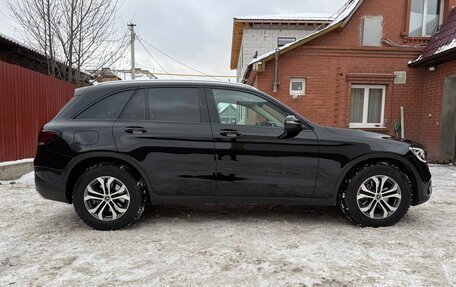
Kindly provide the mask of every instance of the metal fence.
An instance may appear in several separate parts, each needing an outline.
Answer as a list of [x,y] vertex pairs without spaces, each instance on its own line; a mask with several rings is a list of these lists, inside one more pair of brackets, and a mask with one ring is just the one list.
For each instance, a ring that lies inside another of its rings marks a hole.
[[37,138],[39,132],[42,126],[48,121],[53,118],[62,106],[73,96],[76,86],[72,84],[14,65],[0,61],[0,162],[20,159],[34,157],[36,152]]

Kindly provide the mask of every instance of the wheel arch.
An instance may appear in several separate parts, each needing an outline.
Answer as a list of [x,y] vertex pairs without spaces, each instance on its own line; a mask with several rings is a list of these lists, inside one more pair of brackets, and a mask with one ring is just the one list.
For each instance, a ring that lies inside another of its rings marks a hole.
[[350,177],[353,172],[365,165],[377,162],[385,162],[391,164],[395,166],[405,173],[408,177],[412,186],[412,204],[417,200],[420,187],[418,183],[419,174],[415,167],[406,159],[402,156],[394,154],[388,154],[383,153],[379,154],[373,154],[360,157],[346,165],[336,181],[335,189],[334,193],[337,199],[340,192],[346,179]]
[[67,202],[72,203],[72,195],[75,184],[81,174],[89,167],[103,162],[112,163],[120,165],[125,165],[134,172],[136,176],[140,177],[144,182],[146,186],[148,196],[151,189],[151,185],[147,176],[147,175],[138,162],[134,159],[128,156],[120,154],[108,152],[88,152],[74,158],[69,164],[68,172],[65,178],[66,186],[65,195]]

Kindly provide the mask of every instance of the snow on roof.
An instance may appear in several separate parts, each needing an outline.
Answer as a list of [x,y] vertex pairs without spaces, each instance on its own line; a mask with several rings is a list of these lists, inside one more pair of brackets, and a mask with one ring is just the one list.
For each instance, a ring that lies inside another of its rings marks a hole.
[[456,38],[454,38],[449,44],[441,46],[435,53],[436,54],[438,54],[454,48],[456,48]]
[[300,13],[298,14],[292,14],[270,15],[253,15],[247,16],[235,17],[236,20],[254,21],[258,20],[259,21],[269,21],[267,20],[276,21],[331,21],[335,18],[332,14],[326,13]]
[[347,20],[347,17],[351,16],[356,10],[359,6],[361,4],[362,0],[350,0],[342,7],[332,23],[329,25],[335,25],[344,21]]
[[[319,34],[323,35],[327,32],[333,30],[337,26],[344,25],[351,17],[362,2],[364,0],[349,0],[335,15],[334,19],[329,25],[306,36],[302,38],[290,43],[283,46],[279,48],[279,52],[286,50],[294,46],[298,46],[302,44],[306,43],[315,38],[319,36]],[[271,51],[266,53],[252,60],[249,64],[249,66],[255,64],[253,63],[259,62],[275,54],[276,50]]]
[[448,18],[443,25],[442,25],[437,33],[433,35],[428,44],[424,49],[422,53],[416,60],[411,63],[412,66],[417,66],[434,60],[445,54],[451,50],[455,49],[456,54],[456,7],[450,11]]

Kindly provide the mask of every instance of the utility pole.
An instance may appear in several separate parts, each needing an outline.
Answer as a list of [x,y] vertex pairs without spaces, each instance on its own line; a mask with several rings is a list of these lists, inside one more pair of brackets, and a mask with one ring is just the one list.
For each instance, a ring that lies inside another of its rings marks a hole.
[[135,74],[135,45],[134,47],[136,35],[134,29],[134,28],[136,25],[132,23],[127,24],[128,28],[129,26],[130,33],[130,37],[131,55],[131,76],[133,81],[136,77]]

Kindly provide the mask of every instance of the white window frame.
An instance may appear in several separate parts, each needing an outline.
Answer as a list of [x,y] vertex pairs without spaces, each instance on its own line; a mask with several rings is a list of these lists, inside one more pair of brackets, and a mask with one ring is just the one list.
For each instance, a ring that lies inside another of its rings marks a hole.
[[[304,78],[291,78],[290,81],[290,95],[293,96],[305,96],[306,94],[306,79]],[[293,85],[293,83],[302,83],[302,87],[303,87],[302,91],[294,90],[292,89]]]
[[[277,39],[277,47],[279,48],[296,41],[297,38],[296,37],[286,36],[279,36]],[[280,45],[279,46],[281,38],[283,40],[287,39],[285,40],[293,40],[283,45]]]
[[[362,123],[351,123],[350,121],[349,128],[384,128],[384,119],[385,105],[386,89],[386,85],[352,85],[350,89],[364,89],[363,113]],[[382,89],[382,102],[381,119],[381,123],[368,123],[368,118],[369,96],[369,89]],[[351,93],[350,96],[351,99]]]
[[[427,35],[427,26],[428,6],[428,1],[430,0],[424,0],[423,14],[422,23],[422,30],[421,37],[430,37],[433,35]],[[438,0],[441,2],[440,5],[439,24],[439,28],[443,23],[443,19],[444,7],[445,3],[444,0]],[[410,16],[411,18],[411,10],[410,12]],[[408,20],[410,23],[410,19]],[[410,26],[409,29],[410,31]],[[409,0],[411,1],[413,0]]]

